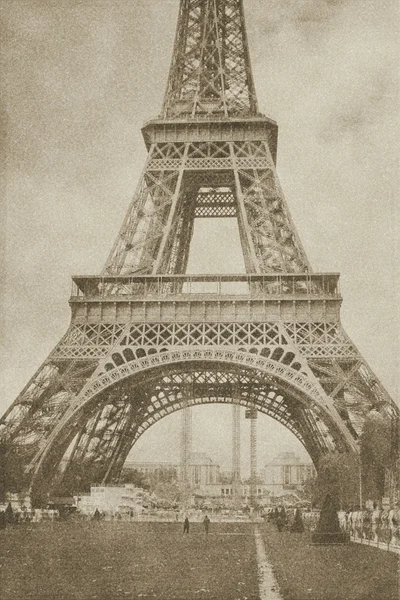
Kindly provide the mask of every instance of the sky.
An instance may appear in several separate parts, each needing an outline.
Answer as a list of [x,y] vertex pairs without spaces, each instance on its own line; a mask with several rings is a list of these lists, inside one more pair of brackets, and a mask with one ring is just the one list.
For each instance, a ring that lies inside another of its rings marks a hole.
[[[0,413],[6,409],[68,328],[70,280],[72,274],[99,274],[118,231],[143,168],[146,154],[139,127],[160,112],[172,50],[179,0],[3,0],[1,4],[2,30],[2,149],[3,155],[1,229],[1,316]],[[285,196],[314,271],[340,271],[343,298],[342,319],[345,329],[389,392],[397,399],[399,386],[398,265],[399,210],[398,205],[398,97],[397,0],[244,0],[252,63],[260,110],[279,124],[278,171]],[[221,270],[234,272],[237,256],[229,251],[233,224],[227,224],[222,232],[196,227],[190,269],[206,267],[200,260],[220,251]],[[149,449],[156,439],[168,440],[167,421],[146,433]],[[266,438],[273,439],[279,429],[265,417]],[[227,444],[231,433],[227,426],[219,438]],[[147,457],[144,435],[140,458]],[[206,425],[221,408],[203,418]],[[221,424],[228,421],[220,412]]]

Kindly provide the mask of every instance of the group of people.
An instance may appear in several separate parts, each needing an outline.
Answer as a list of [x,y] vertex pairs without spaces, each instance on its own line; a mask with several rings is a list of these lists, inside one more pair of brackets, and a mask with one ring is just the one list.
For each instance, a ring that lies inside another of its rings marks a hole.
[[[205,515],[203,522],[204,532],[205,530],[206,535],[208,535],[210,526],[210,520],[208,516],[209,515]],[[190,526],[190,522],[188,516],[186,516],[184,520],[183,527],[183,533],[189,534]]]
[[24,507],[23,508],[13,509],[11,503],[8,503],[5,509],[0,509],[0,529],[4,529],[9,525],[16,525],[24,523],[36,523],[42,520],[54,520],[56,511],[49,511],[51,510],[44,511],[39,509],[31,510]]
[[[375,503],[372,509],[359,510],[353,509],[346,511],[342,510],[337,513],[341,530],[361,539],[370,539],[376,542],[383,541],[400,547],[400,507],[397,505],[381,510]],[[300,508],[293,509],[280,506],[269,511],[267,517],[270,522],[274,523],[279,532],[288,531],[295,533],[302,533],[304,529],[312,530],[316,528],[319,518],[319,511],[307,511],[303,517]],[[58,516],[58,510],[42,509],[29,510],[25,509],[13,510],[10,502],[5,509],[0,510],[0,529],[5,529],[8,525],[53,520]],[[210,525],[210,519],[206,513],[202,521],[205,534],[209,535]],[[96,509],[91,519],[95,521],[99,521],[105,518],[105,514]],[[183,523],[183,533],[189,534],[190,528],[189,516],[185,516]],[[119,514],[115,517],[120,519],[123,517]]]
[[286,530],[290,530],[291,533],[302,533],[304,530],[304,525],[300,508],[296,508],[293,514],[292,510],[289,514],[283,505],[280,507],[276,507],[269,515],[269,520],[275,522],[277,528],[279,532]]
[[[300,508],[297,508],[293,511],[287,511],[284,506],[280,507],[277,507],[269,513],[268,517],[270,522],[274,522],[279,532],[284,530],[288,530],[292,533],[301,533],[305,530],[302,515]],[[189,517],[185,516],[183,523],[183,533],[188,534],[190,530],[190,524]],[[210,519],[206,514],[203,520],[204,532],[208,535],[210,527]]]
[[7,525],[15,523],[15,520],[13,510],[12,511],[11,503],[9,503],[6,508],[5,510],[1,510],[0,513],[0,529],[4,529],[8,526]]

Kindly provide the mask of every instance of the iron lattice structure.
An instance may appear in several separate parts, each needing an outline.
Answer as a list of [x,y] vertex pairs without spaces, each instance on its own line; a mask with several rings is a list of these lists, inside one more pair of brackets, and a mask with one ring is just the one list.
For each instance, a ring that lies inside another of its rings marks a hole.
[[181,413],[181,419],[180,462],[180,478],[182,489],[183,499],[183,503],[186,508],[189,508],[191,496],[191,484],[189,468],[189,461],[192,450],[192,412],[190,408],[188,408],[188,399],[191,393],[183,391],[183,409]]
[[[20,487],[31,491],[33,501],[39,503],[49,491],[82,489],[89,482],[115,482],[134,443],[154,422],[179,409],[205,403],[232,403],[261,411],[285,425],[302,442],[316,464],[321,454],[335,449],[357,451],[357,439],[366,416],[372,408],[393,416],[399,411],[343,329],[340,320],[339,274],[313,274],[295,228],[276,174],[277,124],[258,112],[245,29],[242,0],[181,0],[175,48],[161,117],[147,123],[142,130],[148,153],[143,175],[101,276],[74,278],[70,303],[72,315],[68,331],[2,418],[0,428],[2,445],[20,468]],[[246,275],[185,276],[194,218],[237,218],[246,269]]]
[[236,507],[239,507],[241,503],[241,447],[240,424],[240,405],[236,404],[232,404],[232,487],[234,503]]
[[255,506],[257,502],[257,427],[256,429],[258,412],[256,407],[252,407],[254,408],[247,409],[245,414],[246,418],[250,420],[250,476],[249,480],[250,486],[250,505]]

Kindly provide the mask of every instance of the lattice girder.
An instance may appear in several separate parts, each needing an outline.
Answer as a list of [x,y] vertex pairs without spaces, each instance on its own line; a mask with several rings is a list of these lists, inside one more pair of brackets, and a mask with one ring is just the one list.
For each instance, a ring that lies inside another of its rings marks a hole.
[[181,0],[173,58],[168,81],[163,110],[164,117],[169,118],[220,115],[228,116],[257,114],[257,103],[251,68],[245,29],[242,0]]
[[65,480],[71,480],[77,465],[84,465],[87,470],[93,470],[99,480],[108,481],[116,479],[132,446],[149,427],[161,418],[183,408],[202,404],[235,402],[248,407],[254,407],[277,420],[291,430],[306,447],[316,461],[320,453],[332,449],[338,442],[337,432],[335,439],[326,425],[321,427],[319,412],[312,408],[305,409],[289,392],[283,391],[277,380],[260,372],[256,376],[246,368],[202,363],[181,364],[151,371],[143,377],[137,375],[115,384],[99,395],[76,414],[75,422],[85,423],[68,457],[67,464],[60,476],[54,480],[58,486]]
[[310,367],[329,396],[333,398],[335,405],[345,422],[360,436],[366,415],[372,410],[376,410],[385,412],[392,404],[386,391],[360,354],[356,359],[342,359],[334,357],[329,360],[316,358],[309,361]]
[[[290,428],[295,427],[313,455],[334,448],[355,449],[354,440],[342,423],[338,413],[323,391],[307,365],[287,340],[283,347],[275,344],[271,348],[270,359],[261,355],[262,347],[236,350],[231,347],[213,346],[196,348],[192,346],[175,346],[175,350],[149,348],[126,346],[128,327],[118,343],[101,363],[72,405],[68,409],[60,423],[55,427],[47,439],[46,447],[35,456],[30,465],[34,472],[34,488],[43,470],[49,473],[48,460],[53,461],[54,469],[57,465],[52,458],[55,451],[58,457],[63,453],[60,449],[59,437],[66,443],[71,443],[71,436],[66,435],[65,430],[74,429],[92,407],[96,405],[96,398],[103,393],[113,394],[113,387],[119,383],[146,372],[145,381],[150,382],[154,370],[161,369],[164,374],[169,374],[176,364],[183,364],[182,372],[192,372],[195,364],[199,373],[205,370],[207,364],[229,365],[233,370],[250,369],[249,385],[253,385],[252,380],[260,377],[271,383],[284,395],[296,400],[301,407],[298,411],[298,425],[294,426],[287,413],[268,413]],[[117,404],[121,417],[115,418],[116,408],[110,413],[110,422],[101,419],[89,433],[85,432],[77,446],[78,457],[81,448],[90,438],[91,448],[96,451],[92,461],[98,465],[104,460],[105,469],[111,473],[110,460],[117,466],[121,463],[111,441],[120,426],[125,432],[123,404]],[[159,417],[154,416],[151,404],[147,416],[138,412],[141,419],[139,433],[146,429],[146,423],[151,424],[166,414],[161,402],[156,408],[160,408]],[[204,387],[203,396],[198,397],[195,402],[213,402],[221,400],[221,393],[212,394],[212,387],[208,381]],[[299,364],[300,370],[294,370],[289,363]],[[250,395],[246,401],[257,403]],[[139,425],[137,414],[133,426]],[[129,447],[121,443],[121,450]],[[100,452],[102,459],[97,458]]]
[[201,188],[198,193],[194,217],[199,218],[236,217],[236,205],[235,198],[232,192],[229,188]]
[[[171,364],[177,360],[212,358],[242,364],[243,359],[253,365],[266,365],[270,373],[295,383],[310,398],[323,406],[327,396],[332,395],[334,409],[352,437],[356,438],[368,410],[390,403],[389,396],[376,393],[381,389],[367,369],[362,358],[337,322],[307,322],[255,321],[249,309],[263,293],[269,301],[286,293],[302,299],[305,292],[311,300],[306,301],[308,313],[321,294],[340,304],[340,298],[336,298],[336,275],[313,275],[268,277],[262,276],[247,276],[249,299],[243,303],[244,313],[237,302],[232,321],[209,321],[204,311],[203,321],[192,321],[193,310],[175,313],[190,316],[183,321],[171,320],[160,322],[161,313],[154,314],[149,308],[140,312],[151,320],[136,319],[130,307],[131,322],[79,322],[74,319],[68,331],[50,357],[45,366],[20,397],[26,398],[26,390],[32,395],[31,408],[24,421],[20,414],[20,404],[16,403],[6,423],[6,433],[17,445],[25,441],[26,460],[34,468],[61,415],[66,413],[79,392],[84,401],[124,377],[135,373],[138,364],[147,369],[148,365]],[[100,292],[105,303],[107,293],[114,303],[128,303],[133,291],[147,298],[154,285],[160,295],[175,298],[174,305],[188,302],[180,297],[186,285],[197,285],[187,277],[178,277],[172,287],[168,277],[159,282],[157,278],[88,279],[84,279],[84,305],[97,304],[96,295]],[[321,442],[314,442],[325,432],[311,414],[308,418],[313,421],[312,433],[305,428],[303,436],[315,455]],[[207,300],[209,305],[219,306],[220,299]],[[106,315],[105,306],[93,314]],[[120,462],[118,451],[114,450],[116,465]],[[21,435],[12,428],[15,420]],[[237,321],[241,313],[247,320]],[[300,315],[299,309],[294,307],[294,314]],[[345,389],[341,392],[343,381],[347,382]],[[304,410],[299,418],[306,419]],[[196,301],[196,295],[187,297]]]
[[14,446],[27,466],[46,442],[48,436],[66,412],[73,400],[90,378],[98,365],[98,361],[89,360],[77,361],[73,359],[54,360],[50,358],[41,366],[10,408],[6,411],[0,422],[0,438],[3,443]]
[[[296,415],[297,431],[312,456],[318,456],[322,448],[334,446],[329,428],[315,409],[316,404],[323,407],[323,391],[332,396],[335,408],[352,436],[356,439],[368,410],[390,404],[390,400],[338,323],[265,323],[236,322],[203,322],[71,324],[70,328],[47,362],[21,395],[22,402],[16,403],[4,421],[7,435],[25,454],[24,461],[34,469],[56,426],[80,395],[86,404],[94,396],[120,380],[137,372],[138,363],[143,368],[160,365],[170,365],[177,361],[214,359],[253,366],[267,364],[270,375],[280,377],[279,384],[282,388],[282,378],[296,383],[312,402],[312,408],[292,406],[292,414]],[[129,451],[133,442],[153,423],[167,414],[162,408],[155,416],[150,409],[141,415],[142,422],[138,425],[136,408],[125,409],[121,404],[105,421],[98,422],[98,414],[91,423],[84,409],[88,424],[79,434],[75,453],[79,463],[96,466],[96,476],[108,477],[122,466],[122,456]],[[221,401],[221,394],[212,395],[212,389],[205,384],[193,402]],[[66,445],[80,428],[76,423],[69,433],[61,433]],[[267,412],[292,430],[290,419]],[[131,437],[127,436],[127,409],[129,413]],[[171,406],[182,408],[178,401],[170,398]],[[30,408],[23,419],[17,411]],[[121,429],[125,432],[123,441],[117,434]],[[56,456],[64,454],[56,445]],[[98,466],[104,458],[105,471]],[[92,455],[87,454],[89,442]],[[228,394],[222,400],[227,401]]]
[[266,140],[236,141],[232,142],[203,140],[198,139],[184,144],[176,142],[153,144],[139,188],[104,269],[104,274],[163,273],[185,272],[194,217],[237,217],[247,272],[308,272],[310,267],[293,223],[279,184],[274,163]]
[[145,170],[135,196],[123,224],[119,235],[109,256],[107,272],[127,273],[151,271],[170,212],[170,208],[176,194],[176,189],[179,175],[178,171],[155,171]]

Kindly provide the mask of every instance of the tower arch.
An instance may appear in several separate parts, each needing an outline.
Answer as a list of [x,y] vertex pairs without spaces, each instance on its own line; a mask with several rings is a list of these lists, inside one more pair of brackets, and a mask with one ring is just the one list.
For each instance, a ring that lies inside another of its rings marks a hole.
[[[316,464],[321,454],[334,450],[356,451],[355,441],[343,426],[340,417],[316,382],[310,382],[305,375],[287,366],[253,353],[228,349],[186,349],[155,353],[115,367],[112,371],[100,370],[97,376],[85,387],[54,430],[40,456],[35,458],[31,491],[34,498],[38,488],[45,489],[44,481],[55,481],[60,486],[63,480],[72,480],[77,464],[80,470],[84,464],[97,482],[108,482],[117,480],[124,462],[132,447],[144,432],[161,418],[187,407],[205,404],[235,403],[258,410],[283,424],[299,439]],[[63,462],[64,470],[56,474]],[[70,452],[65,459],[67,448]]]

